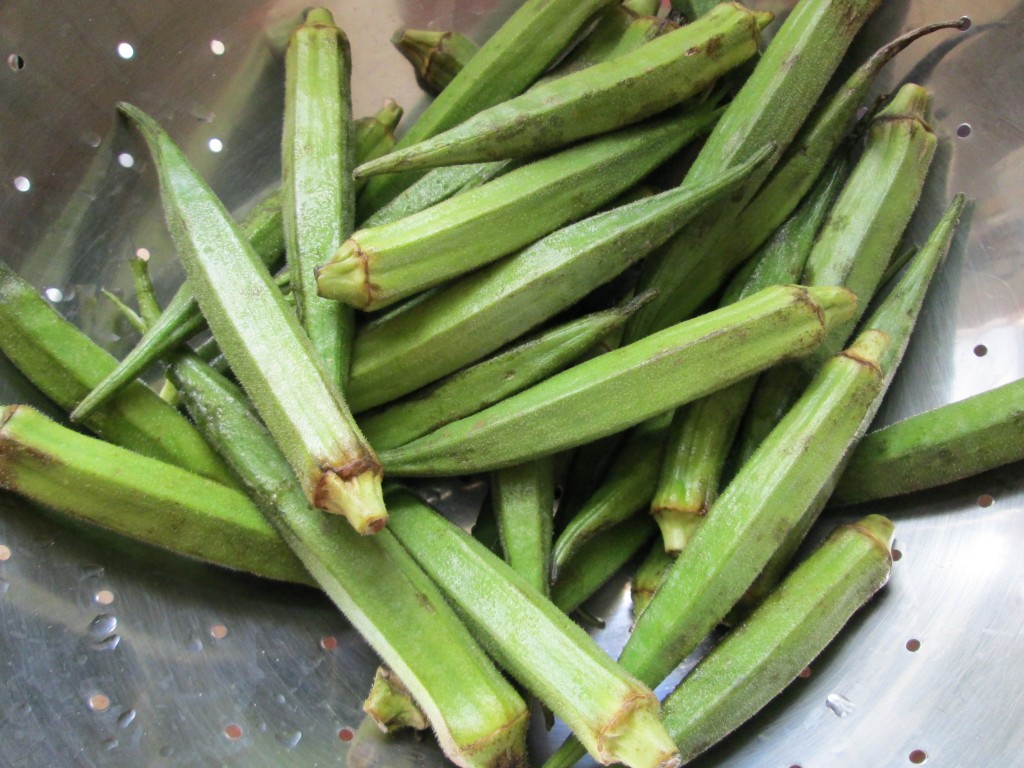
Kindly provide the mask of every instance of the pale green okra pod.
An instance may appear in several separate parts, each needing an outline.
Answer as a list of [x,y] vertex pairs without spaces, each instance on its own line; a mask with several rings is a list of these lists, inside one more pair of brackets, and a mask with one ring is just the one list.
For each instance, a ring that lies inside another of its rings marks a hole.
[[664,701],[663,720],[686,762],[691,760],[744,723],[784,689],[828,645],[855,612],[888,582],[892,566],[893,524],[882,516],[872,515],[837,530],[781,584],[765,603],[713,649]]
[[289,461],[310,502],[319,508],[345,515],[358,531],[370,534],[385,526],[387,515],[382,498],[380,464],[358,430],[341,395],[322,368],[294,313],[285,303],[270,276],[223,207],[166,134],[149,116],[132,106],[122,103],[118,108],[139,127],[154,158],[160,178],[165,215],[190,284],[213,333],[232,368]]
[[473,416],[448,425],[405,446],[381,454],[386,470],[397,475],[436,475],[459,474],[503,467],[584,443],[621,430],[750,375],[785,358],[809,351],[823,340],[830,326],[852,314],[857,300],[845,289],[832,287],[808,289],[798,286],[782,286],[765,290],[746,299],[578,365]]

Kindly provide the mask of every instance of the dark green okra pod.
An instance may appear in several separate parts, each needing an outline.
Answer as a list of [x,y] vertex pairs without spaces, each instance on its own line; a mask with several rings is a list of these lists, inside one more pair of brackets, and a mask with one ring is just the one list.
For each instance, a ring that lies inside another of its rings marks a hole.
[[391,531],[442,589],[486,649],[497,662],[580,735],[592,755],[602,763],[621,762],[637,768],[667,768],[678,765],[674,746],[663,734],[658,718],[658,703],[652,692],[622,671],[590,637],[501,560],[466,533],[408,493],[389,493],[389,505],[393,512]]
[[[743,168],[701,188],[686,186],[586,219],[556,232],[515,255],[461,279],[386,322],[356,334],[348,398],[357,412],[399,397],[479,359],[526,332],[617,275],[673,233],[697,212],[727,193],[743,178]],[[680,127],[693,137],[706,117],[686,120]]]
[[525,768],[525,735],[528,713],[524,703],[475,643],[432,582],[386,529],[371,537],[359,536],[346,522],[312,508],[274,441],[230,383],[192,356],[180,358],[170,374],[200,428],[237,471],[262,512],[297,555],[321,587],[389,667],[399,675],[430,722],[445,754],[457,765],[475,768]]
[[368,176],[405,170],[506,159],[548,150],[629,124],[657,114],[706,89],[720,77],[756,54],[761,30],[772,18],[771,14],[752,12],[738,4],[723,3],[713,12],[694,23],[657,38],[628,53],[540,85],[518,97],[481,112],[457,126],[420,143],[396,151],[356,169],[356,176]]
[[492,499],[497,520],[505,562],[541,595],[548,596],[551,567],[552,519],[554,511],[554,457],[548,456],[492,472],[490,480]]
[[[398,149],[423,140],[460,123],[480,111],[520,94],[552,64],[575,37],[597,13],[617,2],[617,0],[526,0],[515,12],[486,42],[456,77],[409,128],[397,144]],[[373,179],[361,193],[359,199],[358,219],[363,221],[422,175],[418,172]]]
[[132,106],[122,103],[118,108],[137,125],[149,147],[159,174],[166,218],[189,281],[211,329],[234,372],[281,447],[312,504],[323,509],[345,515],[358,531],[369,534],[383,527],[387,520],[380,486],[381,474],[377,458],[358,430],[341,395],[322,368],[294,313],[285,305],[270,276],[226,212],[166,134],[149,116]]
[[473,41],[456,31],[447,31],[404,29],[397,32],[392,38],[392,43],[413,67],[418,81],[423,88],[433,95],[440,94],[480,49]]
[[872,515],[839,529],[793,572],[757,611],[715,647],[665,700],[663,720],[686,762],[691,760],[745,722],[785,688],[817,657],[857,610],[888,582],[892,566],[893,523],[878,515]]
[[180,468],[79,433],[55,423],[28,406],[0,406],[0,488],[23,495],[30,500],[151,545],[225,567],[246,571],[261,576],[304,584],[313,583],[307,571],[244,494]]
[[[67,411],[74,409],[88,393],[117,367],[117,360],[69,323],[26,282],[0,261],[0,350],[45,395]],[[141,382],[133,381],[82,420],[82,425],[110,442],[231,486],[238,485],[234,476],[188,421]]]
[[390,224],[356,231],[316,271],[320,295],[342,301],[364,310],[374,310],[475,269],[526,246],[562,226],[586,216],[631,187],[670,156],[686,141],[687,132],[677,129],[690,115],[683,113],[670,118],[597,138],[528,164],[487,183]]
[[342,388],[348,374],[354,318],[349,309],[318,297],[314,270],[327,254],[333,253],[354,229],[355,191],[352,176],[355,149],[351,107],[351,57],[345,33],[335,25],[330,11],[314,7],[291,36],[285,61],[286,82],[282,150],[282,208],[287,260],[297,315],[326,373],[335,385]]
[[[460,474],[498,468],[579,445],[623,429],[737,381],[787,357],[801,354],[820,344],[832,324],[849,316],[857,300],[846,289],[826,287],[808,289],[798,286],[768,288],[744,300],[577,365],[475,415],[446,426],[407,445],[380,455],[389,472],[399,475]],[[639,389],[645,394],[641,399],[633,395]]]
[[665,546],[658,540],[650,549],[648,554],[638,567],[631,582],[632,611],[635,619],[646,609],[666,578],[675,558],[667,552]]
[[484,361],[458,372],[427,389],[360,418],[360,426],[368,440],[378,451],[399,446],[424,435],[448,423],[470,415],[543,379],[562,369],[585,354],[610,331],[621,326],[647,297],[642,297],[622,307],[591,314],[544,332]]
[[[784,532],[800,524],[811,510],[820,510],[835,484],[837,471],[853,442],[864,432],[884,384],[879,362],[890,345],[887,334],[873,330],[862,334],[851,348],[832,358],[821,370],[803,396],[717,499],[714,510],[676,559],[657,593],[638,618],[618,662],[649,685],[657,685],[690,653],[724,617],[770,560]],[[581,748],[570,740],[547,763],[545,768],[569,768],[581,755]]]

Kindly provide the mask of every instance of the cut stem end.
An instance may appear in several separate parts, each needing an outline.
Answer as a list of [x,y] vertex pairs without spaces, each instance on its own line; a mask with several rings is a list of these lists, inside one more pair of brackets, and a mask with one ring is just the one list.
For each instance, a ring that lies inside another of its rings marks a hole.
[[331,513],[344,516],[357,532],[363,535],[369,535],[379,532],[387,525],[388,514],[384,503],[380,475],[371,471],[365,471],[349,478],[344,478],[335,471],[330,470],[323,473],[318,485],[315,503],[317,507]]

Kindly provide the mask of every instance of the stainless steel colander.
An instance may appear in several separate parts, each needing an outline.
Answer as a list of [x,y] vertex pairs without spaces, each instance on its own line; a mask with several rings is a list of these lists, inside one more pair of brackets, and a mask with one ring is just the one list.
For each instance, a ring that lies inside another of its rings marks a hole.
[[[431,738],[382,738],[359,710],[377,659],[328,601],[313,591],[283,587],[188,561],[61,519],[2,494],[0,505],[0,766],[42,768],[69,766],[446,766]],[[134,340],[99,294],[100,286],[129,295],[128,257],[147,248],[159,288],[169,295],[181,277],[158,207],[152,167],[134,137],[113,135],[113,102],[129,99],[159,118],[230,207],[241,208],[278,178],[284,42],[307,2],[289,0],[3,0],[0,11],[0,255],[40,289],[54,306],[118,355]],[[733,738],[697,762],[702,766],[868,768],[922,764],[958,767],[1023,765],[1024,736],[1024,485],[1017,465],[932,492],[872,507],[896,519],[899,558],[890,585],[787,692]],[[914,45],[884,74],[883,90],[910,79],[930,87],[940,149],[910,236],[920,243],[954,191],[965,191],[975,203],[931,296],[879,425],[1024,376],[1024,3],[1019,0],[886,0],[852,50],[860,59],[888,38],[917,25],[967,15],[973,23],[968,34],[942,33]],[[355,113],[370,114],[389,95],[410,109],[424,102],[407,65],[387,42],[399,26],[456,28],[482,41],[518,4],[510,0],[332,0],[326,3],[353,41]],[[607,621],[597,640],[613,654],[622,646],[630,620],[625,575],[595,598],[590,607]],[[473,482],[431,489],[460,520],[471,520],[484,488]],[[0,403],[27,402],[57,413],[0,357]],[[563,726],[547,733],[538,723],[530,747],[538,762],[563,740]],[[749,4],[784,14],[796,0],[755,0]],[[834,514],[819,525],[818,537],[843,518]]]

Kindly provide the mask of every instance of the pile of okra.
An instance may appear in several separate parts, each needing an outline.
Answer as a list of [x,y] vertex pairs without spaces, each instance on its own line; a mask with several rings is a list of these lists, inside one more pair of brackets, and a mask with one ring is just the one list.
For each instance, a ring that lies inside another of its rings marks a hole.
[[[188,280],[160,307],[144,260],[132,260],[134,303],[110,295],[142,339],[119,361],[62,318],[30,285],[0,263],[0,349],[71,418],[63,425],[22,404],[0,405],[0,487],[60,511],[194,558],[324,590],[383,661],[363,709],[382,729],[429,728],[457,766],[526,767],[528,707],[543,706],[575,734],[544,765],[567,768],[588,752],[597,762],[645,768],[683,765],[745,722],[802,671],[890,576],[893,523],[878,514],[841,527],[797,565],[793,557],[824,508],[912,492],[1022,458],[1022,382],[868,432],[967,203],[956,194],[925,243],[903,242],[938,142],[928,122],[929,93],[911,82],[870,103],[875,78],[894,56],[921,37],[968,26],[960,19],[909,31],[835,77],[849,46],[881,0],[799,0],[783,23],[734,2],[633,0],[526,0],[480,48],[458,32],[404,30],[394,40],[434,100],[395,140],[402,109],[389,99],[375,116],[352,119],[349,42],[327,9],[308,10],[287,43],[281,186],[235,221],[160,125],[131,104],[119,104],[116,118],[144,139],[158,174],[164,216]],[[635,624],[618,660],[603,652],[581,625],[586,598],[631,563]],[[405,478],[472,476],[485,472],[490,494],[468,533],[425,504]],[[651,691],[714,630],[726,627],[724,638],[660,704]],[[678,186],[658,188],[650,180],[666,162],[682,173]],[[158,387],[139,378],[159,362],[165,377]]]

